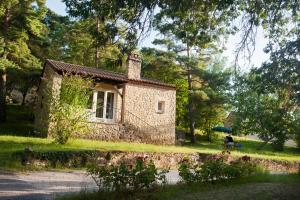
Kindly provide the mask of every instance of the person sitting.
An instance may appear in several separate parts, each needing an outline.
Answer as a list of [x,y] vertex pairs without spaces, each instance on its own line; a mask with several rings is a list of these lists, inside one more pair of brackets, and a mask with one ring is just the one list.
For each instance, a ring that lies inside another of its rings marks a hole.
[[234,148],[234,143],[233,139],[231,135],[227,136],[226,136],[224,140],[224,142],[225,148]]

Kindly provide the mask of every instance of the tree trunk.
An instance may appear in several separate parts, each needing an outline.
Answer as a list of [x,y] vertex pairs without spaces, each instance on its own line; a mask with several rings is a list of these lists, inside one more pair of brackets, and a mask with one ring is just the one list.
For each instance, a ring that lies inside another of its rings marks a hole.
[[0,70],[0,123],[5,122],[6,120],[6,71],[4,70]]
[[[5,68],[1,69],[0,70],[0,123],[2,123],[6,121],[6,81],[7,77],[6,70],[5,66],[1,66]],[[3,23],[3,29],[4,41],[3,54],[2,59],[4,59],[4,61],[7,57],[7,45],[8,30],[10,25],[11,17],[11,11],[10,9],[6,9]]]
[[262,150],[264,146],[268,144],[273,138],[274,137],[271,138],[267,140],[266,140],[257,147],[257,150]]
[[[193,109],[192,107],[193,105],[191,91],[192,93],[192,77],[190,64],[188,63],[187,69],[188,79],[188,88],[189,92],[188,99],[188,108],[189,122],[189,126],[191,139],[191,143],[195,143],[195,133],[194,135],[195,129],[195,124],[193,114]],[[187,53],[188,59],[190,56],[190,51],[188,43],[187,45]]]
[[21,105],[22,106],[26,105],[25,104],[25,99],[28,92],[28,88],[24,93],[22,92],[23,97]]
[[[95,60],[95,66],[98,67],[99,59],[100,56],[99,43],[97,38],[96,45]],[[97,15],[96,24],[96,28],[98,34],[100,30],[100,20],[98,16]]]

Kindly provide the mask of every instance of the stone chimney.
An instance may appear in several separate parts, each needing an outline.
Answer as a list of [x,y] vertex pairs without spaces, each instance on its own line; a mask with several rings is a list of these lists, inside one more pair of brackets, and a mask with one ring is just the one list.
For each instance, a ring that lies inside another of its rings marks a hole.
[[140,79],[141,77],[141,59],[139,55],[135,53],[133,53],[128,56],[126,64],[127,70],[127,75],[129,79]]

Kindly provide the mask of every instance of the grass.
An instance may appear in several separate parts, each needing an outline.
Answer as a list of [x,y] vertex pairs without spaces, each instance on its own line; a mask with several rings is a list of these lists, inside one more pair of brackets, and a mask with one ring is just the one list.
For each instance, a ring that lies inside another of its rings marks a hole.
[[[115,151],[124,151],[147,152],[163,152],[186,153],[196,153],[194,152],[210,154],[219,153],[222,151],[222,145],[218,143],[200,143],[196,145],[178,146],[163,146],[147,144],[137,144],[122,142],[113,142],[97,141],[78,139],[70,140],[67,144],[63,145],[55,144],[53,140],[47,139],[29,137],[11,136],[0,136],[0,168],[5,169],[21,169],[20,161],[13,157],[14,152],[23,151],[25,147],[29,147],[36,151],[47,152],[45,151],[84,150]],[[241,151],[236,150],[232,151],[232,155],[237,156],[241,156],[246,154],[252,157],[267,159],[291,161],[300,162],[300,155],[296,148],[286,147],[285,152],[274,152],[268,147],[262,151],[256,152],[255,147],[260,143],[256,141],[243,139],[242,142],[244,147]]]
[[[156,191],[144,191],[131,195],[130,198],[126,197],[126,199],[164,199],[162,200],[171,199],[185,199],[189,200],[198,199],[240,199],[254,199],[254,195],[256,200],[275,199],[300,199],[300,194],[298,190],[300,183],[300,174],[276,175],[263,174],[263,175],[244,178],[233,180],[228,180],[223,182],[219,182],[214,184],[206,183],[191,184],[187,185],[183,184],[171,185],[156,188]],[[118,194],[113,192],[104,194],[95,192],[91,193],[82,191],[80,194],[74,195],[68,195],[58,199],[63,200],[79,200],[83,199],[87,200],[102,199],[125,199],[124,194]]]
[[[23,137],[32,135],[33,132],[32,119],[29,108],[21,108],[18,106],[9,106],[8,113],[8,122],[4,124],[0,125],[0,169],[15,169],[19,170],[23,168],[20,165],[20,161],[16,159],[13,155],[15,152],[22,151],[27,147],[31,147],[35,151],[44,151],[83,150],[115,151],[155,152],[193,153],[200,153],[211,154],[220,153],[223,149],[223,140],[224,136],[221,135],[220,138],[213,143],[205,142],[199,142],[193,145],[189,144],[182,146],[163,146],[147,144],[137,144],[122,142],[113,142],[97,141],[78,139],[70,140],[66,145],[59,145],[54,143],[52,139],[48,139],[29,137]],[[237,156],[241,156],[246,154],[252,157],[257,158],[279,160],[300,162],[300,153],[298,149],[291,147],[285,147],[284,152],[274,152],[269,144],[262,150],[258,151],[257,147],[262,143],[256,140],[239,137],[235,137],[234,139],[243,145],[242,150],[233,150],[232,155]]]
[[14,105],[7,105],[7,122],[3,123],[0,123],[0,135],[4,135],[25,136],[32,136],[33,134],[33,114],[32,109],[29,108],[24,106]]

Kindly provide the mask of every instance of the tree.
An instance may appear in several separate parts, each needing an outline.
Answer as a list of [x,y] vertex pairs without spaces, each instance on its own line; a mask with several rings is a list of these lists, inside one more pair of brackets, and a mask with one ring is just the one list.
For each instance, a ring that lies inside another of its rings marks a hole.
[[216,49],[216,43],[220,34],[225,34],[230,21],[235,15],[235,8],[233,2],[229,1],[201,1],[189,0],[185,1],[177,1],[176,3],[168,1],[164,1],[160,2],[159,6],[161,10],[158,14],[156,14],[154,23],[156,28],[166,37],[162,40],[156,40],[156,44],[165,44],[169,50],[173,50],[177,53],[186,52],[186,57],[181,54],[178,56],[182,66],[186,73],[189,93],[188,102],[189,130],[190,128],[191,142],[194,143],[195,141],[194,133],[195,129],[194,108],[193,96],[194,85],[193,71],[198,65],[203,53],[210,53]]
[[231,73],[230,69],[225,69],[226,64],[224,59],[213,58],[210,64],[203,70],[199,69],[193,73],[197,74],[202,84],[195,89],[195,93],[193,96],[195,104],[195,115],[196,127],[204,131],[208,141],[213,141],[213,128],[218,125],[221,125],[226,116],[226,112],[230,106],[230,97],[231,97],[229,93],[231,88],[230,83]]
[[31,37],[42,37],[42,33],[45,27],[41,22],[45,15],[46,11],[44,7],[44,0],[33,0],[29,1],[21,0],[5,0],[0,2],[0,20],[2,28],[0,30],[0,92],[0,122],[4,122],[6,120],[5,103],[6,94],[7,74],[7,69],[14,67],[23,69],[33,67],[39,68],[41,65],[38,59],[34,56],[32,54],[28,44]]
[[[267,52],[273,52],[281,48],[288,41],[288,38],[294,38],[297,33],[299,34],[299,13],[300,13],[300,1],[297,0],[280,0],[281,1],[263,0],[249,0],[249,1],[241,1],[237,3],[237,8],[241,13],[239,18],[241,20],[241,26],[237,27],[237,30],[241,31],[241,36],[242,38],[236,49],[236,61],[238,61],[239,56],[244,52],[244,58],[250,61],[255,49],[257,28],[259,27],[263,28],[265,32],[265,37],[268,38],[269,42],[266,49],[267,49]],[[238,62],[236,62],[236,68],[237,68]],[[236,69],[236,75],[238,71]]]
[[[253,12],[250,23],[254,26],[262,25],[264,29],[268,32],[269,43],[265,49],[266,53],[270,53],[270,60],[266,62],[260,67],[252,70],[246,79],[237,83],[237,97],[236,102],[238,102],[239,117],[238,121],[245,125],[243,131],[248,132],[256,133],[267,143],[271,141],[276,150],[282,150],[285,140],[296,134],[298,121],[299,103],[300,64],[299,57],[300,42],[299,15],[299,1],[288,1],[268,1],[249,5],[248,9]],[[249,27],[248,31],[252,30]]]
[[287,105],[287,99],[282,97],[282,91],[276,92],[267,92],[269,93],[262,92],[261,87],[264,87],[263,82],[259,81],[261,77],[260,74],[256,74],[255,72],[251,72],[247,77],[241,78],[239,83],[240,87],[236,92],[235,105],[237,109],[234,130],[244,134],[258,134],[259,138],[265,142],[259,147],[261,148],[270,141],[275,150],[283,150],[284,142],[293,135],[295,135],[295,131],[294,126],[297,122],[296,114],[297,110]]
[[71,0],[63,0],[66,4],[69,14],[74,17],[84,20],[90,20],[94,27],[89,31],[95,40],[95,66],[99,66],[100,52],[105,52],[105,46],[116,45],[122,50],[123,54],[131,51],[136,48],[137,42],[140,37],[146,30],[149,24],[147,23],[153,12],[157,1],[155,0],[150,1],[142,0],[130,0],[120,1],[116,0],[108,1],[97,1],[93,0],[76,2]]
[[176,53],[172,52],[167,52],[162,50],[158,50],[153,48],[143,48],[141,51],[143,57],[142,68],[142,76],[148,78],[159,80],[168,83],[176,85],[176,126],[183,128],[187,127],[187,114],[186,107],[188,100],[188,86],[184,76],[182,74],[182,69],[180,65],[176,61]]

